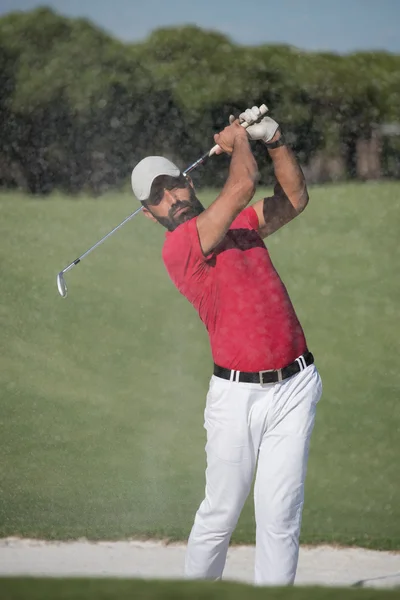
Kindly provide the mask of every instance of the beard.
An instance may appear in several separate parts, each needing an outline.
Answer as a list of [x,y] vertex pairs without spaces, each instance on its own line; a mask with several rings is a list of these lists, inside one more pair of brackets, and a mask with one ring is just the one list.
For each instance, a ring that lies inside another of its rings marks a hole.
[[199,215],[205,210],[203,206],[197,198],[193,190],[191,190],[191,196],[189,201],[177,201],[170,210],[167,217],[158,217],[153,215],[159,223],[165,227],[170,232],[174,231],[179,225]]

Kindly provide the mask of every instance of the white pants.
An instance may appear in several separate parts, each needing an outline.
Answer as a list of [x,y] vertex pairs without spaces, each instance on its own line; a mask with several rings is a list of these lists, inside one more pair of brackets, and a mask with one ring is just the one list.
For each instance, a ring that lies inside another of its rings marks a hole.
[[212,376],[205,409],[206,448],[207,460],[205,498],[198,509],[188,543],[185,564],[185,577],[217,579],[222,577],[230,538],[250,490],[258,460],[254,493],[256,528],[255,583],[261,585],[285,585],[294,583],[298,559],[299,541],[309,443],[314,424],[316,407],[322,392],[321,380],[315,365],[310,366],[281,383],[263,385],[232,382]]

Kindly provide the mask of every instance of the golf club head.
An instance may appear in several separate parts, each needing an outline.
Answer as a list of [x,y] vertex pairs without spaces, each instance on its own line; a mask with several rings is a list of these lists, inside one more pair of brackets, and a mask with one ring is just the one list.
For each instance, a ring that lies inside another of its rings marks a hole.
[[67,293],[68,291],[67,286],[65,280],[63,276],[63,272],[60,272],[57,276],[57,285],[59,293],[63,298],[67,297]]

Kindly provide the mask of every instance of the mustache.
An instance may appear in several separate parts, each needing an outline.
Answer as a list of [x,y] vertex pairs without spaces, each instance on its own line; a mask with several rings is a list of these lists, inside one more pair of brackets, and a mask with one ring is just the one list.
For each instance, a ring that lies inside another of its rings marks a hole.
[[191,203],[189,202],[183,201],[179,201],[174,204],[174,206],[170,208],[169,214],[169,218],[173,218],[178,211],[183,208],[189,208],[189,209],[193,208]]

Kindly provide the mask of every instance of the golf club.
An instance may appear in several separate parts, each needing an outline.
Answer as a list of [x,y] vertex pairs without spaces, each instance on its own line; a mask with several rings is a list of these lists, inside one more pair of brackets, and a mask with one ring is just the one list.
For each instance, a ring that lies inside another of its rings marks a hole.
[[[70,270],[84,258],[108,238],[136,215],[143,210],[142,205],[126,218],[118,225],[84,253],[61,271],[57,276],[57,286],[59,294],[64,298],[67,297],[68,289],[63,275]],[[204,163],[215,153],[219,145],[215,145],[207,152],[186,169],[183,173],[184,176],[189,173]],[[260,113],[260,120],[268,111],[267,105],[264,104],[259,107]],[[250,124],[246,122],[242,123],[242,127],[247,128]]]

